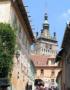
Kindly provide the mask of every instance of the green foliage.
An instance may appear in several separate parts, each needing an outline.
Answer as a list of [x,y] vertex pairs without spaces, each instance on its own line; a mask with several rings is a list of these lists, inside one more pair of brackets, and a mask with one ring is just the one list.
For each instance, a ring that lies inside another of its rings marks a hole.
[[15,42],[16,44],[15,40],[16,42],[15,38],[16,39],[14,32],[14,29],[13,31],[9,24],[6,24],[0,23],[0,78],[3,77],[7,77],[11,74],[13,63],[13,57],[15,50]]
[[58,62],[62,60],[62,57],[61,56],[57,56],[56,58],[56,62]]

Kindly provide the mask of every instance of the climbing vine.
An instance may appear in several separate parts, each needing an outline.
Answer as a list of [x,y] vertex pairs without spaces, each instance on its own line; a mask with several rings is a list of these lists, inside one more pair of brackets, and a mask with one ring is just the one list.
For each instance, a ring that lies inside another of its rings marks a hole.
[[16,41],[15,43],[16,39],[14,31],[9,24],[6,24],[0,23],[0,78],[5,78],[9,76],[10,74],[11,76],[11,72],[13,67],[13,58],[15,50],[15,45]]

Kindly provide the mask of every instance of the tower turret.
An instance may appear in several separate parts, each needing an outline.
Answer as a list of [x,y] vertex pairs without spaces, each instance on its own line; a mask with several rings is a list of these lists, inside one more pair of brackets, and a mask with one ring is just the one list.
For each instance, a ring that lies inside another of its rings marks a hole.
[[56,32],[54,32],[54,34],[53,39],[56,40]]
[[44,18],[43,27],[41,35],[42,37],[50,39],[49,26],[48,20],[48,16],[47,13],[45,13]]
[[45,13],[43,26],[43,29],[48,29],[49,31],[49,28],[48,17],[47,13]]

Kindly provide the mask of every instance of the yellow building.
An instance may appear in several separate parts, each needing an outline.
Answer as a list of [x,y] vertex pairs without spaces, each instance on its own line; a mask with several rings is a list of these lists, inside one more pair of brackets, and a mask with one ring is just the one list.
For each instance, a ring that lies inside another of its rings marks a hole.
[[15,31],[14,31],[16,34],[17,39],[16,40],[16,49],[14,57],[14,63],[12,75],[11,82],[11,86],[7,88],[10,90],[27,90],[29,85],[29,89],[31,87],[33,90],[34,86],[34,82],[35,68],[33,62],[32,62],[30,57],[29,55],[31,46],[34,41],[34,37],[32,31],[28,18],[24,5],[22,1],[23,0],[0,0],[0,22],[4,23],[8,23],[12,26],[11,27],[15,29]]
[[59,70],[58,65],[59,64],[55,63],[55,59],[56,57],[58,44],[57,43],[56,35],[55,31],[53,37],[50,35],[49,26],[47,13],[45,13],[43,27],[41,31],[41,32],[40,36],[36,36],[36,41],[34,49],[34,53],[32,53],[32,56],[31,56],[36,68],[36,79],[42,79],[44,82],[44,87],[49,88],[56,88],[57,87],[56,78],[58,73],[60,69]]

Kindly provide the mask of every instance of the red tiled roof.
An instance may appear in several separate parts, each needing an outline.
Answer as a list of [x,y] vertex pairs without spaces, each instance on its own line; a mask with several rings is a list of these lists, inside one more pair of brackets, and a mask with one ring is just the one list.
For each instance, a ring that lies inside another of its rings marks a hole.
[[36,67],[37,66],[45,66],[43,67],[47,66],[48,60],[52,60],[56,58],[52,57],[50,57],[43,55],[32,55],[31,58],[33,61]]

